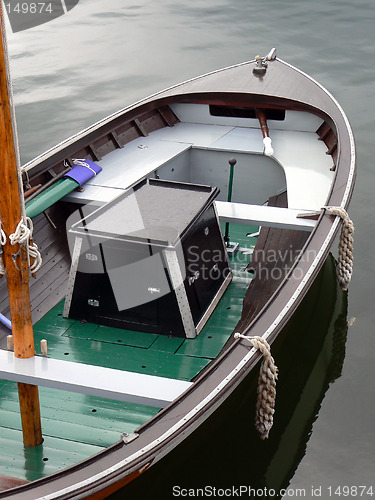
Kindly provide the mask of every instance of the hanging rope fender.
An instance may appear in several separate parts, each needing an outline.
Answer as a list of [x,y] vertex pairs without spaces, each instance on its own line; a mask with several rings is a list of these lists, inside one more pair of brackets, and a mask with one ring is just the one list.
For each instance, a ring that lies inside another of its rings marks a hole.
[[29,259],[29,265],[30,271],[32,275],[36,273],[40,268],[42,264],[42,260],[41,255],[36,244],[32,240],[33,229],[33,225],[32,220],[28,217],[26,217],[18,223],[16,230],[13,234],[9,235],[9,241],[11,245],[19,244],[21,246],[27,246],[28,253]]
[[234,338],[241,338],[248,341],[257,349],[259,349],[263,356],[263,359],[260,368],[260,372],[258,382],[255,426],[260,435],[263,440],[268,438],[269,432],[273,425],[273,419],[276,396],[276,382],[278,374],[278,370],[271,354],[270,347],[267,341],[261,337],[256,336],[252,337],[238,333],[234,333]]
[[353,241],[354,225],[345,209],[340,207],[326,206],[324,208],[331,214],[341,217],[343,223],[340,235],[339,246],[339,250],[337,272],[337,276],[340,287],[346,291],[351,280],[353,265]]

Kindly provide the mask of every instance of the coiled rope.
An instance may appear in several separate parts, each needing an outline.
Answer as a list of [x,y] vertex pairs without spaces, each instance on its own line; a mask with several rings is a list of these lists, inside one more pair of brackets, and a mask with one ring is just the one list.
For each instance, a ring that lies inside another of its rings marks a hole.
[[340,207],[326,206],[324,208],[331,214],[341,217],[343,223],[340,236],[338,252],[339,250],[337,272],[337,278],[341,288],[346,291],[350,282],[353,269],[353,241],[354,225],[345,209]]
[[278,370],[271,354],[270,347],[267,341],[261,337],[257,336],[251,337],[236,332],[233,337],[248,340],[256,349],[259,349],[263,356],[263,359],[260,368],[260,372],[258,382],[255,426],[260,435],[260,439],[267,439],[273,424],[273,419],[276,396],[276,382],[278,374]]
[[33,225],[32,220],[28,217],[26,217],[18,223],[16,230],[13,234],[9,235],[9,241],[11,245],[15,245],[17,243],[22,246],[23,245],[27,245],[28,254],[30,262],[29,263],[30,272],[33,274],[37,272],[40,268],[42,264],[42,260],[41,255],[36,244],[32,240],[33,229]]

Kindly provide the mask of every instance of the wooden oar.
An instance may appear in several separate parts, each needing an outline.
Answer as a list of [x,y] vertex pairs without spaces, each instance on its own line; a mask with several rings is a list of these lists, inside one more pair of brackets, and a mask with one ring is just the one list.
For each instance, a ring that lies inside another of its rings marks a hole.
[[271,139],[269,135],[269,131],[267,123],[266,115],[265,115],[264,111],[258,109],[257,112],[257,117],[259,121],[263,137],[263,143],[265,148],[264,153],[264,154],[268,156],[272,156],[274,152],[272,147],[272,143]]
[[[7,52],[4,28],[3,7],[1,2],[0,10],[1,14],[0,61],[0,199],[0,214],[3,230],[7,238],[3,251],[4,264],[6,269],[8,291],[14,346],[14,355],[18,358],[28,358],[34,356],[35,352],[29,292],[29,268],[27,250],[26,246],[16,243],[12,245],[9,240],[9,235],[14,234],[22,217],[21,198],[23,194],[19,179],[15,141],[12,120],[12,112],[10,104],[10,82],[7,72]],[[36,446],[42,443],[41,425],[39,403],[38,387],[33,385],[19,383],[18,386],[24,445],[29,446]]]

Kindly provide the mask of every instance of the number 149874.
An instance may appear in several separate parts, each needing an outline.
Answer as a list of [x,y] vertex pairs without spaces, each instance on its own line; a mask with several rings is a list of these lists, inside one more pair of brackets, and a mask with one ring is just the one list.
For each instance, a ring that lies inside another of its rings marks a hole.
[[5,4],[7,12],[10,14],[12,13],[23,14],[36,14],[47,13],[51,14],[53,12],[53,8],[52,3],[40,2],[35,2],[27,3],[25,2],[21,3],[22,2],[14,4],[10,3]]
[[368,496],[372,497],[374,494],[372,486],[358,486],[352,485],[354,486],[341,486],[333,487],[331,486],[327,487],[328,493],[330,497],[333,496],[348,497],[352,498],[353,497],[368,497]]

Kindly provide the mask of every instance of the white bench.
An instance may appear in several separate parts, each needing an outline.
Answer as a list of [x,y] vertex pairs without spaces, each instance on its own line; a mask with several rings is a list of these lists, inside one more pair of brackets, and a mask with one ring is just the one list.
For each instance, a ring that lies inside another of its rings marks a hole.
[[219,218],[223,221],[228,222],[271,227],[308,231],[312,231],[317,221],[305,217],[311,214],[311,212],[304,210],[255,205],[219,201],[215,201],[216,207]]
[[0,350],[0,378],[11,381],[81,393],[94,396],[150,406],[159,407],[164,407],[179,396],[192,385],[192,382],[184,381],[161,377],[135,373],[96,366],[77,363],[38,356],[25,359],[16,358],[12,351]]
[[280,164],[283,168],[285,173],[288,197],[288,207],[297,209],[301,207],[311,210],[320,210],[325,205],[335,174],[331,169],[333,165],[332,157],[326,154],[327,148],[323,141],[319,141],[317,135],[306,132],[273,130],[270,134],[274,151],[274,157]]

